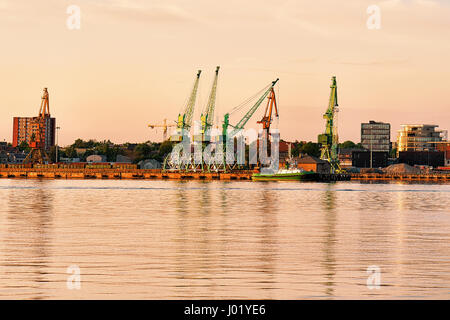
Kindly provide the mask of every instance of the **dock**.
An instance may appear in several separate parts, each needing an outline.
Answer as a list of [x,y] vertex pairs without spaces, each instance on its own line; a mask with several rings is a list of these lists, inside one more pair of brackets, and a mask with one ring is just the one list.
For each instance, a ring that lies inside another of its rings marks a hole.
[[217,173],[197,172],[165,172],[160,169],[92,169],[82,168],[78,169],[70,168],[41,169],[31,168],[0,168],[0,178],[13,178],[36,179],[131,179],[138,180],[136,179],[175,180],[251,180],[251,176],[255,172],[248,170],[235,171],[228,173],[221,172]]
[[354,173],[350,175],[352,180],[361,180],[390,181],[394,180],[403,181],[435,181],[450,182],[450,173],[439,173],[417,174],[390,174],[368,173]]

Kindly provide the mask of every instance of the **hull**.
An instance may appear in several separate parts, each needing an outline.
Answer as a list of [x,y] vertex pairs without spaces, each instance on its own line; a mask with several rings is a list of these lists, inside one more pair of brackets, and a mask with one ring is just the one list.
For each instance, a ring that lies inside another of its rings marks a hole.
[[319,176],[315,173],[313,172],[303,172],[299,173],[291,173],[273,174],[269,175],[265,174],[253,174],[252,176],[252,180],[265,181],[312,181],[316,180]]

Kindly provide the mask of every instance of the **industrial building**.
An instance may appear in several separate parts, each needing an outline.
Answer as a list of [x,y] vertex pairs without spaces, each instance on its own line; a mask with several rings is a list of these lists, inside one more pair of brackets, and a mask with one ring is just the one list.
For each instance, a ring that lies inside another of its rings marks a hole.
[[399,153],[398,163],[404,163],[412,166],[416,165],[434,167],[432,168],[443,167],[445,164],[445,156],[444,152],[436,151],[403,151]]
[[371,120],[369,123],[361,123],[361,144],[364,149],[376,152],[390,152],[390,143],[391,127],[389,123],[377,122]]
[[387,167],[388,163],[388,152],[382,151],[374,151],[372,152],[364,150],[365,151],[354,150],[352,153],[352,163],[353,167],[360,168],[380,168]]

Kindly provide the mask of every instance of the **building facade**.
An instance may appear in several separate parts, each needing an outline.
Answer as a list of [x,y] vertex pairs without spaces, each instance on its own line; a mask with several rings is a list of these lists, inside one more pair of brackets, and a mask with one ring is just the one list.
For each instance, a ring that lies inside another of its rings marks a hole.
[[55,145],[56,122],[55,118],[47,117],[43,118],[43,126],[39,125],[40,118],[36,117],[14,117],[13,122],[13,147],[16,147],[25,141],[29,145],[31,145],[33,134],[36,138],[40,127],[41,135],[45,149],[49,149],[50,147]]
[[371,152],[366,150],[362,151],[352,151],[352,166],[358,168],[382,168],[387,167],[388,163],[388,152],[382,151],[375,151]]
[[421,124],[417,125],[401,125],[401,130],[399,130],[397,142],[398,148],[397,152],[414,151],[438,151],[437,147],[438,143],[443,141],[443,131],[437,130],[436,131],[437,125],[432,125]]
[[377,122],[373,121],[369,121],[369,123],[361,123],[361,144],[364,149],[375,152],[389,152],[391,143],[390,144],[391,127],[389,123]]

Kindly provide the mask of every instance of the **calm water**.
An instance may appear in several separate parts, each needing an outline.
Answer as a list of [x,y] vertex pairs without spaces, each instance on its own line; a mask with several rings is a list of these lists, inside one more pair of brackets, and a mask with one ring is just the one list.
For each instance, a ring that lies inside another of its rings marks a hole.
[[[101,299],[238,298],[270,299],[361,298],[450,298],[450,184],[368,184],[356,182],[329,184],[285,182],[219,182],[28,180],[3,180],[0,185],[0,298],[63,299],[97,298]],[[67,268],[73,265],[79,267],[81,274],[81,290],[67,289]],[[381,269],[381,288],[371,290],[366,286],[368,266],[374,265]]]

